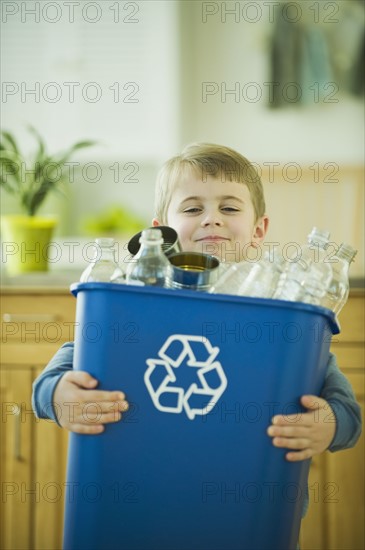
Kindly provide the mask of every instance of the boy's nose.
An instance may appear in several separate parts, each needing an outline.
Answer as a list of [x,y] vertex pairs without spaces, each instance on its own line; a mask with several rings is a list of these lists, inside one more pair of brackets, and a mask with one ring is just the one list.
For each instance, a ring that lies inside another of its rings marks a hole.
[[217,211],[212,211],[206,213],[201,222],[201,225],[204,227],[211,226],[209,225],[216,226],[221,226],[223,225],[223,221],[221,216],[219,212]]

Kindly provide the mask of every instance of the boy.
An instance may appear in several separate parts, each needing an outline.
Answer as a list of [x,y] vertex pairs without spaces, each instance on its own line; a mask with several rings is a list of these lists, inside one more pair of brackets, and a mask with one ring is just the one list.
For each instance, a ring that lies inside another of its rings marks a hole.
[[[168,225],[176,229],[183,250],[214,253],[222,260],[228,259],[238,261],[245,259],[253,248],[258,248],[264,239],[268,226],[262,183],[255,169],[246,158],[229,148],[210,144],[194,144],[185,148],[182,154],[167,161],[159,173],[156,188],[156,216],[153,220],[154,225]],[[350,384],[338,368],[334,356],[330,355],[325,382],[320,396],[303,395],[300,402],[308,411],[299,417],[275,415],[267,431],[274,445],[288,449],[287,460],[293,461],[305,460],[327,449],[334,451],[351,447],[356,443],[361,431],[361,414]],[[73,356],[73,343],[67,343],[58,351],[44,371],[34,383],[33,407],[37,416],[41,418],[51,418],[67,429],[78,433],[91,434],[101,433],[107,423],[119,421],[128,407],[125,394],[120,391],[100,391],[96,389],[99,382],[85,372],[72,370]],[[101,416],[97,424],[89,423],[82,413],[85,404],[97,402]],[[70,415],[70,402],[75,404]]]

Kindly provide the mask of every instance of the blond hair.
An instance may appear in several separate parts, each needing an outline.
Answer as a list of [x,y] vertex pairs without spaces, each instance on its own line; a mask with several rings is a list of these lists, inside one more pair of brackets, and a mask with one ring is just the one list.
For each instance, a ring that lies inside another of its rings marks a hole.
[[173,192],[183,174],[188,170],[192,170],[202,181],[206,181],[208,176],[219,178],[223,181],[231,181],[246,184],[249,190],[255,213],[256,221],[265,214],[265,202],[262,182],[256,169],[249,160],[234,150],[224,146],[207,143],[194,143],[185,147],[181,154],[170,159],[163,165],[157,176],[155,195],[155,215],[161,224],[167,224],[167,213]]

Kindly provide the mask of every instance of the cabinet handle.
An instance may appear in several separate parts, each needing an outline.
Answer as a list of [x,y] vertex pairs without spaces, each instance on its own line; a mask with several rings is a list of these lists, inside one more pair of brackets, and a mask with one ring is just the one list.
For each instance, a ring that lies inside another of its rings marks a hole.
[[39,322],[44,323],[57,321],[60,317],[56,314],[25,314],[27,313],[22,314],[4,313],[3,316],[3,322],[7,323],[14,322]]
[[14,441],[14,457],[16,461],[22,461],[21,444],[21,406],[17,406],[17,409],[15,415],[15,420]]

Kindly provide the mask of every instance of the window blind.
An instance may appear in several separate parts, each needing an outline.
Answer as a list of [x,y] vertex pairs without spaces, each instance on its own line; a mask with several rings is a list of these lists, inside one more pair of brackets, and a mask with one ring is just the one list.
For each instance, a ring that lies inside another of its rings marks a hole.
[[84,0],[76,2],[1,2],[2,36],[2,88],[1,103],[3,127],[16,133],[23,132],[27,124],[32,124],[43,134],[52,148],[63,148],[77,140],[86,138],[98,140],[106,156],[134,157],[150,159],[164,158],[176,141],[178,126],[177,112],[178,92],[177,60],[178,56],[178,3],[174,1],[144,1],[132,2],[110,1],[88,2]]

